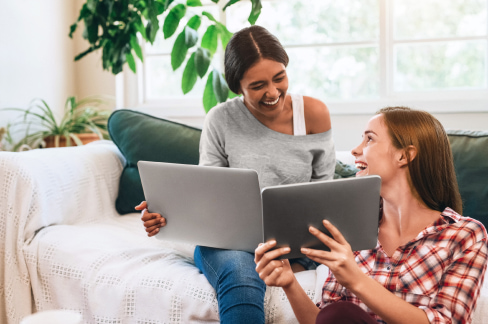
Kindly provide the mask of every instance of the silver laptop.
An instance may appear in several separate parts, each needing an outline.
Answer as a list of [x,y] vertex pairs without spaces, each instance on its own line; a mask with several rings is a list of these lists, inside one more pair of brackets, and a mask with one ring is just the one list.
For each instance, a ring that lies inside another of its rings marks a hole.
[[167,225],[155,236],[160,239],[186,242],[205,246],[253,252],[263,238],[262,205],[257,172],[253,170],[225,168],[155,162],[139,161],[138,166],[143,188],[149,211],[161,214],[167,221]]
[[291,252],[286,258],[303,257],[299,247],[327,248],[308,232],[308,227],[312,225],[324,231],[321,221],[326,218],[339,228],[354,250],[370,249],[376,247],[378,225],[380,177],[373,176],[269,187],[260,190],[257,173],[253,170],[189,165],[155,162],[139,161],[138,166],[144,192],[149,211],[162,214],[167,220],[167,225],[155,236],[160,239],[178,241],[219,248],[253,252],[260,242],[275,238],[280,246],[291,246]]

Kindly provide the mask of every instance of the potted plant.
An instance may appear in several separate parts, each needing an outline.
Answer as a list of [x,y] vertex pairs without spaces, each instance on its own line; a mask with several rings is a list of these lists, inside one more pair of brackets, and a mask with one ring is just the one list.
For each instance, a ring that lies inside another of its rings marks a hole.
[[10,124],[17,126],[10,129],[11,137],[16,138],[15,134],[21,134],[21,139],[13,146],[12,150],[17,151],[22,147],[29,146],[30,148],[47,147],[57,147],[77,145],[82,145],[98,139],[108,138],[107,125],[107,121],[112,111],[108,106],[108,101],[100,97],[90,97],[77,101],[75,97],[71,96],[66,101],[61,121],[58,123],[55,114],[48,104],[43,99],[34,99],[27,109],[17,108],[6,108],[3,110],[20,111],[23,113],[16,122]]

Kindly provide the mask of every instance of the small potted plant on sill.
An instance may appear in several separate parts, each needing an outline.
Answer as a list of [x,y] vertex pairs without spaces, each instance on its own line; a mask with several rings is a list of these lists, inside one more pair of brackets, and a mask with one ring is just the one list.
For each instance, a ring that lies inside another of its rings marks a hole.
[[78,101],[72,96],[66,100],[66,102],[61,120],[59,124],[54,113],[48,104],[43,99],[34,99],[27,109],[15,108],[6,108],[3,110],[20,111],[24,113],[11,125],[16,125],[10,130],[14,139],[16,134],[22,133],[22,138],[13,146],[12,151],[18,151],[22,147],[38,148],[41,147],[59,147],[77,145],[82,145],[100,139],[108,138],[107,125],[107,121],[112,111],[108,106],[109,100],[99,97],[88,97]]

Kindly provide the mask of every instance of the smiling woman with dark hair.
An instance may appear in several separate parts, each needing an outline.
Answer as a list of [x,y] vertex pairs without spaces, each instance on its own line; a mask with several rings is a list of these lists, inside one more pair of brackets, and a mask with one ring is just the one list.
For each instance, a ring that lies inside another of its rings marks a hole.
[[286,248],[269,251],[277,242],[262,243],[256,250],[257,271],[266,284],[283,288],[300,323],[390,323],[469,323],[479,295],[487,265],[487,231],[480,222],[470,218],[461,216],[462,210],[449,140],[440,122],[427,112],[401,107],[393,107],[380,110],[368,123],[361,144],[352,150],[359,171],[356,176],[380,175],[382,179],[381,195],[383,200],[383,209],[378,232],[378,242],[375,249],[353,252],[349,244],[335,226],[324,220],[324,226],[333,236],[327,236],[312,226],[309,231],[330,248],[331,252],[308,249],[301,249],[303,254],[329,268],[329,275],[325,282],[322,292],[321,310],[311,301],[297,282],[288,262],[274,259],[289,252]]
[[[324,103],[311,97],[288,94],[288,78],[286,70],[288,56],[276,37],[260,26],[252,26],[236,32],[227,45],[225,53],[225,76],[231,90],[242,95],[219,105],[212,109],[206,117],[200,141],[200,165],[253,169],[258,172],[260,187],[332,179],[335,168],[335,151],[332,139],[329,111]],[[196,265],[215,289],[219,305],[220,322],[225,323],[265,323],[264,298],[266,286],[255,271],[254,257],[252,253],[197,246],[194,255]],[[143,210],[142,220],[149,236],[154,236],[167,221],[161,215],[148,212],[145,201],[135,209]],[[309,258],[292,260],[294,271],[313,268],[315,265]]]

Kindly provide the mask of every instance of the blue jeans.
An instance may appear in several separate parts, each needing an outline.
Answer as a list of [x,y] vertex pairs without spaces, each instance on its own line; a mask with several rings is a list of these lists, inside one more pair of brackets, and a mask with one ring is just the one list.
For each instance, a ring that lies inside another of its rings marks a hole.
[[197,246],[194,253],[195,264],[205,276],[216,292],[218,301],[220,320],[221,323],[265,323],[264,306],[264,299],[266,287],[265,283],[261,280],[255,270],[254,255],[251,253],[241,251],[225,250],[207,247]]

